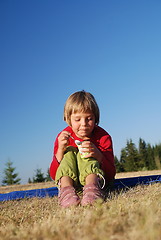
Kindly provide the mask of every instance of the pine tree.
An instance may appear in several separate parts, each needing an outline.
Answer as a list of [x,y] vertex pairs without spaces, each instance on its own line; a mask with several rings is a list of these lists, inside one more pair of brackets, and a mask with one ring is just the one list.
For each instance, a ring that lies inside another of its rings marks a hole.
[[154,152],[154,147],[153,147],[149,144],[147,144],[147,158],[148,170],[153,170],[157,168],[155,161]]
[[139,168],[139,158],[138,151],[135,145],[132,141],[131,139],[127,141],[127,144],[125,148],[123,150],[122,148],[122,153],[121,158],[124,163],[123,165],[125,170],[126,171],[128,172],[133,171],[137,171]]
[[123,149],[121,149],[120,161],[121,169],[122,167],[122,172],[125,172],[126,171],[125,167],[126,163],[126,159],[127,155],[126,150],[124,147]]
[[157,145],[154,147],[154,157],[157,169],[161,169],[161,144]]
[[47,171],[46,177],[46,181],[51,181],[51,179],[49,169]]
[[14,173],[16,168],[11,166],[14,164],[9,160],[8,160],[6,164],[6,167],[4,171],[4,179],[2,180],[2,184],[5,185],[6,185],[20,184],[21,179],[19,178],[18,177],[18,173]]
[[44,182],[45,182],[46,178],[44,176],[44,172],[43,174],[41,169],[36,169],[36,173],[34,177],[33,178],[33,183]]
[[139,156],[139,170],[147,170],[149,169],[148,156],[147,150],[147,146],[146,142],[142,139],[140,137],[139,142],[139,150],[138,148]]
[[28,182],[29,184],[33,182],[32,181],[31,178],[28,178]]
[[114,159],[116,168],[116,172],[119,173],[120,172],[124,172],[124,169],[121,161],[118,160],[117,156],[115,156]]

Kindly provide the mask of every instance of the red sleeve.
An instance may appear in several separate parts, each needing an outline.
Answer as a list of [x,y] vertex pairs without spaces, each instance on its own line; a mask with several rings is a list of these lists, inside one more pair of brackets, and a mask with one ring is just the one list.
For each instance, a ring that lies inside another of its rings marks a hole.
[[110,135],[104,135],[100,140],[100,148],[102,149],[100,149],[104,157],[103,156],[102,165],[102,170],[103,170],[105,174],[105,179],[106,177],[107,181],[113,180],[115,176],[116,172],[116,170],[114,162],[114,156],[113,151],[112,140]]
[[59,166],[59,164],[55,156],[56,153],[58,148],[58,137],[57,137],[54,144],[54,149],[53,158],[49,169],[50,175],[53,180],[55,180],[55,177],[57,169]]

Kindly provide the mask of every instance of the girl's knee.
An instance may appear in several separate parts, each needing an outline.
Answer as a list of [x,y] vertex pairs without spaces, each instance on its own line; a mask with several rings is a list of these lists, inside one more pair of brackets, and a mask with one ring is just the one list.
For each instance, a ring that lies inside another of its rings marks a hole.
[[60,164],[57,170],[56,175],[56,183],[58,183],[63,176],[67,176],[73,180],[75,182],[77,182],[78,176],[78,170],[76,156],[76,148],[72,147],[68,147]]
[[80,171],[80,175],[79,179],[81,184],[84,186],[86,183],[87,185],[86,180],[87,179],[93,179],[93,182],[94,180],[95,182],[99,175],[105,176],[104,175],[104,174],[103,170],[100,169],[99,164],[90,164],[85,168],[84,168]]

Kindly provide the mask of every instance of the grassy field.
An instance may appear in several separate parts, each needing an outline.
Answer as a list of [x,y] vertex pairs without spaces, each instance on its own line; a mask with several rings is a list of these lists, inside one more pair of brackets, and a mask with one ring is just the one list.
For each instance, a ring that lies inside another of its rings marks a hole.
[[[37,199],[39,198],[13,201],[0,202],[0,239],[9,240],[53,240],[119,240],[161,240],[161,183],[147,186],[139,186],[131,189],[125,192],[123,191],[119,193],[112,192],[106,202],[100,205],[98,204],[91,207],[84,207],[80,206],[67,209],[61,209],[57,203],[57,197],[51,198]],[[22,190],[45,187],[51,187],[51,183],[47,183],[44,187],[40,184],[5,187],[0,187],[0,193],[12,191],[20,189]],[[131,173],[124,175],[117,175],[117,178],[121,177],[125,177],[145,175],[161,174],[161,170],[156,172],[136,173]]]

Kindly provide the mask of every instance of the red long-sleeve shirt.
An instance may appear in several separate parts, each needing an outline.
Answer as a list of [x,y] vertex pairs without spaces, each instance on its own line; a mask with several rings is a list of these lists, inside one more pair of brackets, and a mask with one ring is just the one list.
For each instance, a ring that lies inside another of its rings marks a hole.
[[[105,179],[108,181],[110,181],[114,179],[116,172],[114,161],[113,149],[111,136],[102,128],[96,125],[93,131],[90,140],[102,153],[103,155],[103,157],[101,165],[101,169],[104,171],[105,175]],[[55,141],[54,146],[54,150],[53,159],[50,166],[50,175],[52,179],[55,179],[56,172],[58,167],[59,167],[59,164],[55,156],[56,152],[57,154],[58,146],[58,136],[61,134],[59,133]],[[70,126],[68,126],[62,131],[68,131],[75,140],[83,141],[83,140],[77,137]],[[69,146],[77,147],[73,139],[71,138],[69,138]]]

